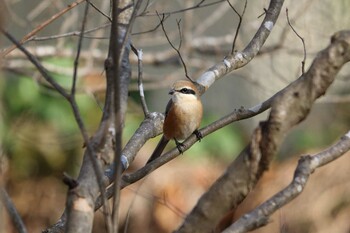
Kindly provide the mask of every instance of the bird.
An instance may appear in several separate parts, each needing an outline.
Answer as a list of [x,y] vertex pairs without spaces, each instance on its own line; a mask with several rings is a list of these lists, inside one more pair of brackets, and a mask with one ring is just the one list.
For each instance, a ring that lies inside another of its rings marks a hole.
[[165,117],[163,127],[163,135],[154,151],[147,162],[147,164],[159,157],[170,140],[174,140],[180,153],[183,153],[183,145],[179,140],[184,140],[192,134],[195,134],[199,141],[202,137],[201,133],[198,131],[202,118],[203,112],[203,108],[199,92],[194,82],[183,80],[177,80],[172,86],[169,92],[171,98],[166,106]]

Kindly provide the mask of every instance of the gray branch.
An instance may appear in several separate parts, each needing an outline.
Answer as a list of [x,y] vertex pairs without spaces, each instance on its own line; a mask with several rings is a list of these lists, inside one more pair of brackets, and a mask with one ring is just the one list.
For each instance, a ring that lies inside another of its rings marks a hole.
[[281,144],[284,137],[291,128],[301,122],[308,114],[315,100],[324,94],[334,80],[336,75],[344,64],[350,60],[350,31],[342,31],[335,34],[331,40],[331,44],[316,57],[308,71],[297,80],[288,86],[274,99],[269,117],[267,121],[261,123],[256,129],[252,136],[251,143],[242,151],[238,157],[228,168],[225,172],[200,199],[196,206],[186,218],[183,224],[176,232],[210,232],[227,212],[236,208],[253,188],[261,176],[268,168],[270,163]]
[[[15,227],[19,233],[27,233],[27,231],[22,219],[14,205],[6,190],[2,187],[0,187],[0,200],[6,208],[11,219]],[[0,229],[1,231],[1,227]]]
[[334,145],[328,149],[313,156],[308,155],[301,157],[296,168],[292,182],[285,188],[252,211],[244,215],[229,227],[222,232],[225,233],[240,233],[250,231],[266,225],[268,223],[269,217],[277,210],[288,203],[301,194],[307,182],[309,177],[316,169],[329,163],[339,158],[346,152],[350,150],[350,131],[345,135]]

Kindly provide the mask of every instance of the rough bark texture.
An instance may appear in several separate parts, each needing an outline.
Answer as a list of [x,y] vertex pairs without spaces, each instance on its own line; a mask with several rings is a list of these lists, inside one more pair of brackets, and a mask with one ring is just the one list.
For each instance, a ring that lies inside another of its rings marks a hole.
[[224,215],[228,211],[236,208],[255,185],[257,181],[268,167],[272,159],[275,155],[284,137],[291,127],[302,121],[308,114],[315,100],[324,94],[343,65],[350,60],[350,31],[342,31],[337,33],[332,37],[331,44],[324,50],[318,54],[308,71],[297,80],[280,92],[273,102],[271,111],[268,120],[261,123],[254,133],[250,144],[244,149],[236,160],[231,164],[223,175],[213,185],[208,192],[204,194],[190,214],[188,215],[183,224],[176,232],[211,232],[215,226]]

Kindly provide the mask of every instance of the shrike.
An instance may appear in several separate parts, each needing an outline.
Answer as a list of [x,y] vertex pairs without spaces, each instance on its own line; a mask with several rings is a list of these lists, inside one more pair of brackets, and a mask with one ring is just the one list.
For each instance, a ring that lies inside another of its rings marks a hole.
[[198,130],[202,119],[203,111],[202,103],[201,102],[199,92],[195,85],[191,82],[186,80],[181,80],[175,82],[169,92],[171,98],[168,103],[166,109],[165,114],[165,118],[163,128],[163,135],[161,139],[156,148],[149,159],[147,163],[152,161],[160,156],[168,142],[172,139],[174,140],[179,151],[181,154],[183,151],[183,144],[178,141],[188,138],[191,134],[195,134],[199,140],[203,137]]

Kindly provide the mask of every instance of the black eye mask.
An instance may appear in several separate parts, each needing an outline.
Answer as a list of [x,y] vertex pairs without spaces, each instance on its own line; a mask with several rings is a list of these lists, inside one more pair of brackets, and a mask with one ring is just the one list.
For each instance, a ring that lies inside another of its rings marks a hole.
[[191,94],[195,95],[195,91],[191,89],[187,88],[182,88],[182,89],[177,92],[179,92],[185,94]]

